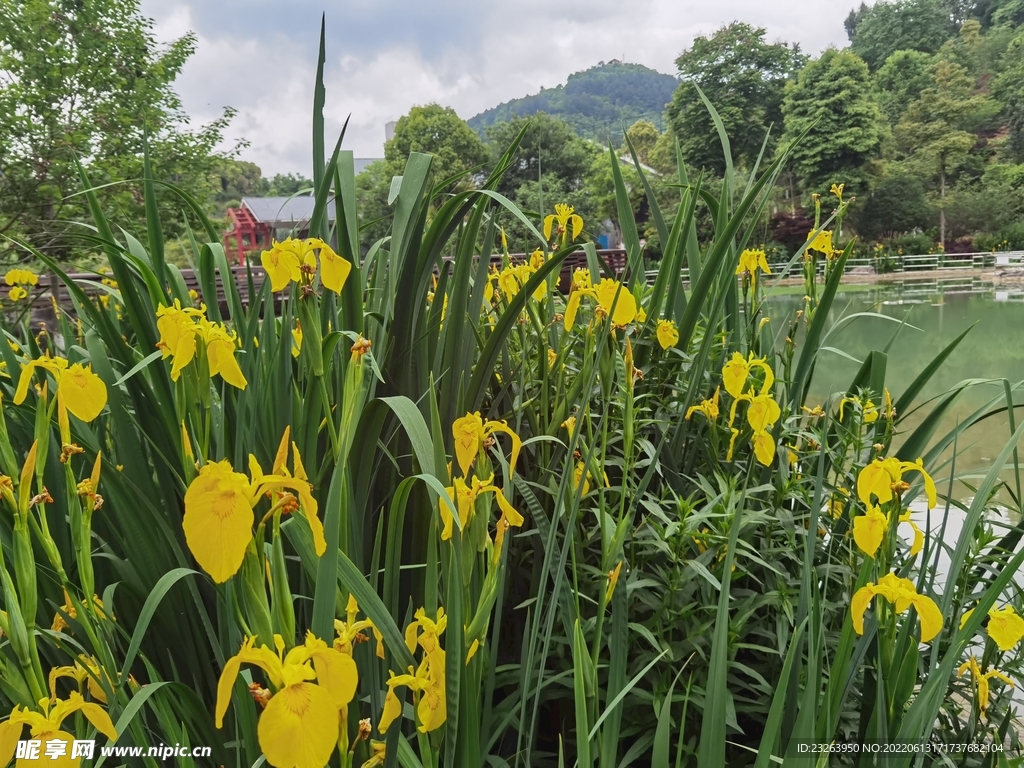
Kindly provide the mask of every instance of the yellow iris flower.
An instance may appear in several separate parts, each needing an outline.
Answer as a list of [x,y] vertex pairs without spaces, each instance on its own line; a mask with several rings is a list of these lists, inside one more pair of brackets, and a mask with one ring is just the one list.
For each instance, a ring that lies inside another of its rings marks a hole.
[[[70,745],[76,738],[61,729],[63,721],[72,714],[79,712],[99,731],[112,741],[117,740],[117,732],[107,712],[98,704],[86,702],[78,692],[72,692],[67,699],[42,699],[39,704],[42,712],[33,711],[15,706],[8,720],[0,724],[0,765],[7,766],[13,758],[25,724],[29,726],[32,738],[44,742],[52,740],[62,740]],[[82,758],[72,758],[66,755],[55,760],[46,760],[47,765],[57,768],[78,768]],[[19,760],[19,765],[25,761]]]
[[575,241],[582,230],[584,224],[583,220],[579,215],[574,213],[574,207],[560,203],[555,205],[555,213],[544,217],[544,238],[550,242],[553,225],[557,221],[558,226],[555,234],[561,234],[563,241],[567,238],[571,227],[571,240]]
[[169,307],[161,304],[157,310],[157,328],[160,334],[160,340],[157,345],[161,350],[163,359],[173,356],[171,379],[177,381],[183,368],[187,366],[195,356],[196,346],[195,342],[198,328],[193,318],[202,317],[204,313],[200,310],[191,308],[182,308],[179,300],[175,299],[174,304]]
[[245,389],[247,382],[236,359],[237,337],[222,324],[209,321],[205,316],[205,309],[183,308],[177,298],[171,307],[160,305],[157,311],[157,327],[161,337],[157,345],[161,349],[163,360],[172,356],[171,380],[178,381],[181,371],[195,359],[197,338],[203,339],[210,376],[220,375],[224,381],[239,389]]
[[587,268],[576,268],[573,273],[572,278],[572,285],[573,289],[580,289],[584,290],[593,288],[590,270]]
[[473,412],[454,420],[452,427],[456,459],[464,478],[469,475],[469,470],[488,438],[497,432],[506,434],[512,439],[512,449],[509,464],[510,482],[516,465],[522,442],[518,435],[503,422],[491,420],[484,421],[479,412]]
[[29,285],[34,286],[38,284],[39,280],[38,275],[26,269],[15,268],[7,271],[5,275],[5,281],[8,286]]
[[393,671],[389,671],[389,679],[386,683],[388,688],[378,729],[382,733],[386,732],[394,720],[400,717],[402,713],[401,703],[395,693],[395,688],[403,686],[412,690],[419,695],[416,711],[419,722],[418,730],[423,734],[435,730],[445,723],[446,714],[444,667],[437,669],[427,656],[414,673],[410,666],[410,673],[396,676]]
[[985,718],[990,696],[990,679],[995,678],[1001,680],[1012,687],[1016,687],[1013,680],[1003,673],[995,669],[983,673],[974,656],[972,654],[968,660],[958,668],[957,678],[961,677],[965,672],[970,671],[973,685],[977,688],[980,715]]
[[107,698],[103,688],[99,681],[103,677],[109,682],[109,678],[101,668],[96,659],[84,656],[80,656],[73,665],[55,667],[50,670],[48,681],[52,700],[57,698],[56,687],[57,681],[62,678],[71,678],[76,682],[79,688],[85,683],[92,698],[103,704],[107,704]]
[[679,334],[675,323],[671,320],[663,319],[658,322],[656,333],[657,339],[663,350],[675,347],[679,340]]
[[723,366],[722,373],[723,384],[730,395],[735,398],[740,397],[746,386],[747,380],[753,369],[758,368],[764,372],[765,379],[761,389],[761,394],[767,394],[774,382],[774,375],[765,358],[755,358],[752,352],[746,360],[739,352],[734,352],[732,358]]
[[990,609],[987,633],[996,643],[1000,650],[1005,652],[1010,650],[1024,638],[1024,619],[1017,614],[1012,606],[1008,605],[1001,609]]
[[898,577],[890,572],[876,583],[870,583],[857,590],[851,601],[851,613],[854,629],[861,636],[864,632],[864,614],[875,596],[882,597],[893,605],[896,614],[902,614],[913,605],[916,609],[921,621],[921,642],[927,643],[939,633],[943,624],[943,616],[937,604],[930,598],[917,592],[913,583],[908,579]]
[[28,297],[28,291],[19,285],[11,288],[8,294],[8,299],[13,302],[18,302]]
[[684,418],[688,421],[695,412],[703,413],[709,421],[716,421],[719,415],[719,402],[720,388],[717,387],[712,398],[703,400],[699,405],[690,406]]
[[204,338],[210,376],[220,375],[225,382],[239,389],[245,389],[247,382],[238,364],[235,354],[237,347],[237,338],[233,332],[229,333],[223,324],[213,323],[202,317],[199,327]]
[[829,259],[834,258],[838,252],[833,246],[833,232],[826,230],[821,231],[814,235],[813,229],[812,232],[808,233],[807,240],[811,241],[806,250],[812,250],[820,252]]
[[937,491],[933,480],[924,468],[921,458],[914,462],[902,461],[893,457],[884,459],[877,458],[861,470],[858,476],[857,487],[858,497],[867,506],[871,506],[871,495],[875,496],[881,505],[893,499],[896,494],[893,488],[899,488],[902,493],[903,473],[909,471],[919,472],[923,479],[929,510],[937,505]]
[[853,396],[843,398],[840,402],[839,413],[840,422],[843,418],[845,403],[854,404],[860,408],[864,424],[874,423],[879,418],[879,412],[877,406],[869,399],[864,400],[863,399]]
[[856,544],[866,555],[873,558],[883,540],[889,525],[888,517],[876,506],[870,506],[865,514],[856,516],[853,521],[853,535]]
[[322,285],[336,294],[340,294],[352,268],[351,262],[335,253],[331,246],[316,237],[302,240],[290,238],[282,242],[274,241],[270,250],[262,253],[261,262],[271,282],[271,291],[276,292],[286,289],[291,282],[302,283],[304,274],[308,275],[307,282],[312,282],[312,275],[316,272],[317,259],[314,252],[319,254],[320,276]]
[[336,619],[334,623],[336,635],[334,648],[351,657],[354,643],[365,638],[364,630],[368,629],[372,631],[377,642],[377,658],[385,659],[382,635],[370,619],[366,618],[360,620],[356,618],[359,611],[359,606],[354,596],[350,594],[346,609],[346,620]]
[[13,400],[16,405],[24,402],[33,375],[37,368],[50,372],[57,381],[57,396],[69,412],[84,422],[92,422],[100,413],[107,404],[107,389],[105,384],[91,369],[78,363],[70,364],[66,359],[57,357],[46,357],[28,361],[22,368],[21,373]]
[[747,274],[751,276],[752,280],[756,281],[758,272],[762,272],[765,274],[771,274],[770,268],[767,262],[765,250],[757,250],[747,249],[741,253],[735,275]]
[[572,329],[583,296],[591,297],[606,314],[611,314],[612,324],[618,326],[624,326],[636,320],[638,309],[636,299],[625,285],[610,278],[603,278],[596,288],[579,288],[574,286],[569,298],[564,315],[564,328],[568,331]]
[[339,710],[351,701],[357,686],[352,677],[356,665],[353,660],[309,633],[304,645],[294,647],[284,655],[285,642],[280,635],[275,635],[276,653],[264,645],[257,649],[253,637],[245,639],[238,654],[226,662],[218,683],[215,724],[220,729],[231,698],[231,692],[243,663],[261,667],[275,690],[259,720],[257,732],[259,744],[269,764],[278,768],[321,768],[328,763],[337,745],[339,730]]
[[[463,477],[456,477],[452,486],[446,489],[453,502],[457,505],[460,519],[460,528],[465,529],[474,515],[477,499],[485,493],[494,493],[502,514],[502,520],[515,527],[521,527],[524,521],[522,515],[515,510],[506,498],[502,490],[493,484],[493,475],[483,480],[474,476],[468,484]],[[446,504],[439,504],[443,525],[441,540],[448,540],[452,537],[454,517]]]
[[292,356],[296,358],[300,356],[303,337],[300,322],[297,317],[295,321],[295,326],[292,330],[292,345],[291,352]]
[[234,470],[229,461],[209,462],[203,466],[186,491],[183,524],[187,545],[198,563],[218,584],[227,581],[241,567],[248,544],[252,538],[253,509],[267,491],[287,489],[297,493],[305,516],[312,532],[316,554],[320,557],[326,549],[322,524],[317,515],[317,501],[311,496],[310,487],[297,448],[293,443],[294,476],[283,467],[277,467],[274,474],[265,475],[254,455],[249,456],[250,478]]

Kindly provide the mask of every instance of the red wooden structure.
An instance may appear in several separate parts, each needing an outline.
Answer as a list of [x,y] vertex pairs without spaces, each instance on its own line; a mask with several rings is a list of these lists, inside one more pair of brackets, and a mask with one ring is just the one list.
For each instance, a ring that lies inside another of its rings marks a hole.
[[235,259],[239,265],[245,264],[247,253],[269,249],[272,236],[272,229],[270,225],[259,221],[244,203],[240,207],[227,209],[227,217],[231,228],[224,232],[223,242],[224,250],[229,261]]

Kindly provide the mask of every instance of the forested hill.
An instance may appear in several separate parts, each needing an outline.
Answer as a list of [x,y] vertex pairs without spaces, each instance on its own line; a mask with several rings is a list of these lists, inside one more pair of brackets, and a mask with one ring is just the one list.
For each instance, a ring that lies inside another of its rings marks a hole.
[[623,121],[628,126],[640,118],[646,118],[660,127],[666,104],[670,102],[678,81],[675,77],[657,72],[641,65],[623,63],[614,60],[568,76],[567,84],[543,89],[536,94],[508,101],[479,114],[467,121],[472,128],[482,134],[489,125],[516,117],[543,112],[565,119],[581,136],[602,140],[621,130]]

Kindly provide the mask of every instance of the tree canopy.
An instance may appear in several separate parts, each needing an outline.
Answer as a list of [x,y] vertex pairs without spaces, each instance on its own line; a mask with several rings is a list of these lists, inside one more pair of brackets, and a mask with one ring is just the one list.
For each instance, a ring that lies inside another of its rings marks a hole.
[[686,161],[695,167],[724,172],[725,165],[716,127],[695,86],[699,87],[718,111],[730,140],[734,161],[751,165],[759,154],[769,126],[773,126],[769,149],[775,144],[782,128],[782,103],[785,84],[800,68],[806,59],[797,46],[786,43],[768,43],[765,39],[766,30],[735,21],[707,37],[698,36],[690,47],[675,60],[682,80],[668,109],[668,116]]
[[[489,153],[479,137],[452,109],[433,104],[411,108],[409,113],[397,121],[393,138],[385,144],[385,159],[388,171],[392,176],[400,175],[411,152],[427,153],[434,156],[431,170],[435,183],[469,171],[486,163]],[[461,187],[471,184],[472,179],[465,176],[455,183]]]
[[793,145],[791,165],[807,198],[813,193],[826,194],[833,184],[845,183],[848,194],[860,194],[867,191],[868,181],[867,163],[878,157],[884,136],[885,125],[865,62],[852,52],[827,49],[820,58],[811,61],[787,87],[783,109],[785,117],[785,141]]
[[[172,85],[196,45],[191,33],[161,47],[154,40],[151,21],[141,14],[137,0],[97,0],[75,3],[52,0],[0,1],[0,155],[3,165],[0,181],[0,234],[21,236],[61,259],[70,253],[68,221],[77,218],[85,199],[68,196],[81,189],[75,159],[82,161],[94,186],[99,187],[102,204],[117,208],[124,220],[142,221],[142,202],[134,180],[142,176],[143,150],[147,135],[155,177],[173,181],[201,201],[216,192],[216,148],[232,112],[204,127],[192,129]],[[161,192],[162,216],[171,233],[183,223],[178,199]]]

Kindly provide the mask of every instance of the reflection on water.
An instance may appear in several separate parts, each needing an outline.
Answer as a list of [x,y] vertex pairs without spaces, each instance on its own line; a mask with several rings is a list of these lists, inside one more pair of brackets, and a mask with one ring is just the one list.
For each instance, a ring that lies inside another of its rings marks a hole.
[[[964,277],[947,280],[910,280],[870,286],[852,286],[838,293],[829,317],[829,326],[844,316],[870,311],[887,317],[859,317],[849,322],[825,343],[861,360],[872,350],[883,350],[897,333],[889,351],[885,382],[895,400],[944,347],[973,323],[975,327],[945,362],[918,399],[917,404],[946,391],[965,379],[996,379],[1001,381],[969,387],[941,424],[935,436],[944,435],[975,410],[1003,392],[1003,377],[1013,384],[1024,381],[1024,286],[997,286],[977,280],[968,272]],[[986,420],[960,437],[956,474],[984,471],[1003,448],[1009,433],[1006,415]],[[846,390],[860,365],[833,352],[823,351],[812,382],[808,404],[823,401],[829,393]],[[802,308],[802,295],[772,296],[767,312],[776,328],[785,327],[795,311]],[[908,433],[922,421],[930,406],[907,415],[900,432]],[[1018,423],[1024,414],[1018,409]],[[901,329],[898,322],[908,323]]]

